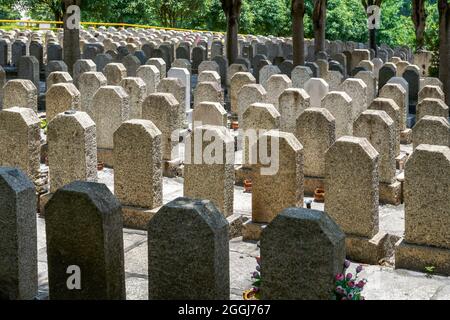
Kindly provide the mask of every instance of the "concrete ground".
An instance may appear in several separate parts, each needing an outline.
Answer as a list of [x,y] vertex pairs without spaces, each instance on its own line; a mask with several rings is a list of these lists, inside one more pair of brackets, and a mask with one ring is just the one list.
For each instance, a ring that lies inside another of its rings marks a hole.
[[[450,299],[450,277],[433,276],[429,278],[425,274],[403,270],[396,270],[388,266],[364,266],[364,270],[361,276],[369,281],[363,295],[369,300],[445,300]],[[147,239],[145,231],[124,229],[125,266],[126,274],[127,300],[146,300],[148,296],[147,289]],[[256,242],[244,242],[241,237],[230,240],[230,271],[231,287],[230,298],[234,300],[240,300],[244,290],[251,288],[251,275],[257,266],[255,258],[260,254]],[[404,206],[380,206],[380,228],[385,231],[400,236],[404,233]],[[45,221],[38,217],[39,283],[39,298],[44,299],[48,298],[48,287],[45,230]],[[164,178],[164,204],[183,195],[183,180],[179,178]],[[242,187],[235,187],[235,212],[251,217],[251,194],[245,193]],[[105,169],[99,173],[99,181],[106,184],[113,192],[113,169]],[[323,210],[323,204],[313,202],[313,209]]]

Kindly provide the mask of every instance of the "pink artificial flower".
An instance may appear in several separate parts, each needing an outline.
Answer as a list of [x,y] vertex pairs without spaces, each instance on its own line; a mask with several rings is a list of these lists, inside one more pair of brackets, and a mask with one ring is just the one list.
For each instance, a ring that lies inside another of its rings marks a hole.
[[356,269],[357,274],[358,273],[362,272],[363,268],[360,264]]
[[336,281],[340,281],[344,280],[344,275],[343,274],[339,274],[337,275],[336,276]]
[[349,268],[351,263],[349,262],[351,261],[346,260],[344,263],[344,267],[347,268]]
[[352,279],[353,276],[352,273],[348,273],[346,276],[347,281],[348,280]]
[[365,283],[364,281],[363,281],[359,281],[357,285],[357,287],[362,289],[363,287],[364,289]]
[[344,293],[344,289],[340,286],[339,285],[336,289],[336,293],[337,292],[341,294]]
[[348,284],[348,285],[350,288],[354,288],[355,286],[355,282],[354,281],[350,281]]
[[354,296],[352,293],[349,293],[347,296],[349,300],[352,300]]

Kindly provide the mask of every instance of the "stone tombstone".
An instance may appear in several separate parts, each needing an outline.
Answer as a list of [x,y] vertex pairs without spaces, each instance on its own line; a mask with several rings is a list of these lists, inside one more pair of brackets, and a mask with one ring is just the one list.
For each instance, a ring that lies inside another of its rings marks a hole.
[[235,64],[240,64],[244,66],[245,66],[246,69],[249,70],[251,69],[251,64],[249,59],[241,57],[239,57],[235,59]]
[[228,88],[229,88],[231,84],[231,80],[235,73],[242,72],[248,72],[248,70],[245,65],[241,64],[233,63],[228,68],[227,73],[227,77],[226,84]]
[[[326,192],[325,203],[325,209],[346,234],[347,257],[359,261],[378,261],[380,249],[374,239],[381,239],[378,234],[379,226],[379,215],[378,211],[379,195],[378,163],[379,155],[373,146],[364,138],[345,136],[338,139],[335,143],[326,153],[326,171],[325,188]],[[364,245],[364,250],[360,249]]]
[[62,61],[63,59],[63,50],[60,44],[49,44],[47,47],[47,64],[52,61]]
[[308,68],[312,71],[314,79],[315,78],[319,78],[323,75],[320,74],[320,70],[318,65],[314,62],[306,62],[305,65]]
[[219,84],[217,85],[221,85],[221,79],[219,73],[215,71],[204,71],[200,73],[198,77],[197,83],[206,82],[215,82]]
[[250,131],[254,130],[256,134],[262,134],[267,131],[279,129],[280,123],[280,114],[273,105],[264,103],[254,103],[249,105],[242,115],[242,121],[240,127],[242,133],[243,147],[243,164],[245,165],[257,163],[257,154],[256,149],[258,145],[257,137],[253,136]]
[[143,65],[138,68],[137,73],[137,77],[141,78],[144,82],[146,86],[146,97],[151,94],[156,92],[157,91],[157,87],[160,81],[160,75],[159,71],[157,67],[153,65]]
[[138,68],[140,67],[141,63],[137,57],[133,55],[129,54],[131,55],[127,55],[122,61],[122,65],[123,64],[127,71],[127,76],[130,77],[136,77],[136,73]]
[[161,79],[167,78],[166,77],[167,72],[166,68],[166,64],[164,60],[160,58],[150,58],[146,63],[146,65],[153,65],[157,67],[159,71]]
[[206,61],[202,61],[198,67],[198,74],[200,75],[202,72],[207,71],[216,71],[214,72],[220,73],[220,69],[218,64],[214,61],[204,60]]
[[325,78],[329,70],[329,67],[328,60],[318,59],[314,62],[318,65],[319,69],[319,72],[322,78]]
[[269,79],[272,75],[280,74],[281,72],[278,66],[272,65],[265,65],[259,72],[259,82],[267,91],[267,83]]
[[352,104],[353,122],[357,119],[361,113],[365,111],[368,107],[367,98],[368,100],[368,92],[366,84],[360,79],[348,78],[342,83],[340,87],[340,91],[346,92],[352,100]]
[[38,91],[35,85],[29,80],[12,79],[8,81],[3,88],[3,109],[7,109],[13,107],[29,108],[36,112],[37,112]]
[[95,122],[97,130],[97,148],[111,150],[113,149],[113,135],[123,122],[129,120],[130,112],[130,98],[124,89],[119,86],[106,86],[100,87],[94,95],[92,105],[92,119]]
[[224,103],[224,98],[222,89],[220,85],[215,82],[200,82],[197,86],[195,90],[194,97],[194,108],[203,102],[211,102],[220,103],[222,106]]
[[294,89],[295,88],[304,88],[305,83],[314,76],[310,68],[303,66],[296,66],[292,71],[291,77]]
[[[141,213],[145,216],[145,209],[153,209],[162,206],[162,164],[161,131],[149,120],[133,119],[125,122],[118,128],[114,134],[114,191],[116,196],[123,206],[134,207],[141,208]],[[128,210],[124,207],[125,223],[129,219],[128,214]],[[148,222],[149,215],[144,220]],[[138,219],[135,215],[133,218]]]
[[400,131],[404,131],[407,127],[408,105],[408,96],[407,91],[399,84],[391,83],[387,84],[380,90],[379,95],[380,98],[392,99],[397,105],[400,109]]
[[415,114],[416,112],[416,106],[418,102],[418,96],[420,84],[420,71],[419,67],[413,65],[409,65],[405,70],[403,74],[403,78],[408,82],[409,88],[409,113]]
[[184,117],[184,108],[175,98],[171,93],[152,93],[144,101],[142,107],[142,118],[151,121],[162,133],[161,141],[162,159],[165,160],[171,160],[177,157],[179,155],[173,155],[173,150],[179,143],[179,139],[172,139],[172,134],[182,129]]
[[424,88],[426,86],[436,86],[443,90],[443,84],[438,78],[430,77],[420,78],[420,90]]
[[259,84],[248,84],[250,85],[245,85],[239,90],[238,95],[238,116],[239,122],[243,122],[243,115],[249,106],[255,103],[265,103],[266,101],[267,93],[263,86]]
[[157,92],[167,93],[171,93],[184,109],[186,113],[186,89],[182,82],[179,78],[164,78],[159,83],[157,88]]
[[419,145],[424,144],[435,145],[450,146],[450,126],[448,121],[446,118],[433,116],[424,116],[416,123],[412,130],[412,134],[413,148],[416,149]]
[[50,177],[50,192],[53,193],[64,186],[74,181],[84,181],[97,182],[97,155],[96,128],[94,123],[87,113],[83,112],[70,110],[57,115],[49,122],[48,129],[48,157]]
[[[80,181],[76,181],[58,190],[46,205],[45,212],[49,286],[49,295],[51,300],[124,300],[126,295],[125,284],[124,258],[122,224],[122,210],[119,202],[104,184]],[[67,285],[69,275],[68,270],[72,273],[81,271],[81,290],[72,290]]]
[[166,63],[166,69],[168,70],[172,67],[171,65],[173,60],[173,56],[174,54],[173,49],[169,46],[165,44],[161,44],[157,50],[155,50],[155,53],[159,53],[155,56],[158,58],[162,58]]
[[[270,223],[284,208],[295,207],[303,207],[304,176],[303,171],[303,147],[294,135],[295,134],[283,132],[276,130],[271,130],[259,137],[258,143],[259,155],[257,163],[254,169],[252,183],[252,221],[256,223]],[[261,154],[261,148],[263,148],[272,161],[269,165],[264,164],[260,158]],[[276,156],[277,160],[273,161]]]
[[310,106],[313,107],[321,107],[321,103],[323,98],[327,95],[329,91],[329,87],[328,83],[324,80],[320,78],[310,78],[304,85],[304,87],[305,91],[309,94],[310,98]]
[[379,98],[375,98],[369,108],[371,110],[377,110],[386,112],[389,117],[394,121],[394,125],[395,149],[396,156],[400,155],[401,150],[400,149],[400,134],[402,130],[401,123],[401,114],[400,109],[393,99]]
[[50,73],[47,79],[46,85],[48,90],[54,85],[60,83],[73,83],[73,79],[72,78],[68,72],[55,71],[55,72]]
[[[260,80],[261,73],[260,73],[263,68],[267,66],[272,66],[272,64],[270,61],[266,60],[262,59],[264,60],[259,60],[256,66],[256,67],[253,68],[253,73],[258,83],[262,84],[261,79]],[[278,66],[277,68],[279,69]]]
[[397,69],[394,63],[385,63],[381,68],[379,71],[379,81],[378,88],[380,89],[384,87],[384,85],[388,83],[388,82],[391,78],[396,76]]
[[[228,300],[230,296],[230,288],[228,223],[223,214],[208,200],[194,200],[186,198],[177,198],[161,208],[149,223],[148,228],[148,248],[149,300],[215,300],[219,299]],[[176,247],[172,243],[177,243]]]
[[190,56],[190,50],[188,48],[181,46],[179,46],[176,50],[176,58],[179,59],[185,59],[190,61],[191,57]]
[[140,65],[145,65],[145,64],[148,59],[147,55],[141,50],[137,50],[139,51],[135,51],[134,56],[137,57],[140,63]]
[[11,48],[11,61],[12,65],[17,67],[19,63],[19,61],[22,56],[26,56],[27,48],[27,44],[24,42],[20,40],[17,40],[13,42]]
[[219,66],[219,72],[221,79],[223,87],[224,86],[226,85],[226,82],[228,78],[227,71],[228,73],[228,61],[226,57],[221,56],[217,56],[213,58],[212,61],[216,62]]
[[280,111],[279,101],[281,96],[284,91],[292,87],[292,82],[289,77],[283,74],[275,74],[270,77],[266,83],[267,97],[267,102],[274,105],[277,110]]
[[93,98],[98,89],[102,87],[107,85],[107,78],[100,72],[86,72],[81,75],[79,82],[79,88],[81,100],[80,103],[80,110],[85,112],[92,117],[92,112],[93,106],[92,104]]
[[0,110],[2,110],[3,102],[3,89],[6,82],[6,73],[0,64]]
[[188,70],[184,68],[171,68],[168,72],[168,77],[171,78],[176,78],[180,80],[185,89],[184,98],[185,96],[184,102],[184,106],[187,113],[191,108],[191,85],[190,74]]
[[95,58],[94,62],[95,62],[97,70],[97,72],[103,72],[105,66],[111,63],[113,63],[113,58],[111,55],[107,54],[98,54]]
[[223,54],[224,45],[223,45],[222,41],[213,41],[211,47],[211,58],[213,58],[216,56],[222,56]]
[[76,87],[71,83],[62,83],[53,85],[47,92],[46,95],[46,113],[47,121],[49,122],[58,115],[58,114],[68,110],[81,110],[80,101],[80,93]]
[[215,102],[201,102],[194,108],[193,115],[193,126],[196,127],[202,125],[222,126],[225,127],[227,126],[227,113],[222,104]]
[[[261,240],[261,275],[264,280],[261,287],[261,292],[263,300],[335,300],[333,293],[335,289],[335,276],[342,272],[343,261],[345,260],[345,235],[337,224],[325,212],[300,208],[289,208],[284,210],[263,230]],[[312,276],[316,281],[311,281]]]
[[400,77],[402,76],[406,68],[410,65],[409,62],[405,61],[401,61],[397,63],[396,62],[397,70],[397,76]]
[[376,149],[379,154],[379,179],[380,183],[384,183],[389,185],[395,182],[396,166],[396,158],[397,154],[395,144],[396,140],[395,133],[395,124],[394,122],[385,111],[375,110],[365,110],[354,123],[354,129],[353,133],[355,137],[366,138],[372,146]]
[[353,135],[353,114],[352,99],[347,93],[339,91],[331,91],[324,97],[321,103],[322,107],[328,110],[332,115],[335,119],[336,133],[336,138],[339,138],[343,136],[349,136]]
[[129,114],[130,119],[142,119],[142,104],[146,96],[146,87],[145,83],[141,78],[135,77],[127,77],[123,78],[119,85],[124,88],[125,92],[129,95],[130,112],[130,116]]
[[204,47],[200,46],[196,46],[198,47],[194,47],[192,51],[192,70],[193,74],[198,74],[198,68],[202,61],[207,60],[207,51]]
[[367,102],[367,106],[369,106],[376,97],[377,95],[377,81],[375,77],[371,71],[361,71],[357,73],[355,77],[362,80],[366,85],[367,87],[367,96],[366,100]]
[[241,89],[246,85],[251,84],[256,84],[256,80],[251,73],[247,72],[238,72],[234,74],[234,75],[231,79],[230,89],[231,101],[231,108],[232,112],[237,113],[238,111],[238,94]]
[[[199,198],[210,200],[223,215],[227,217],[233,214],[234,190],[234,139],[227,128],[220,126],[203,125],[194,128],[192,134],[187,137],[186,148],[186,155],[184,173],[184,196],[195,199]],[[210,141],[205,137],[214,137],[214,146],[212,147]],[[204,177],[208,180],[208,183],[204,183],[197,178]],[[197,152],[201,152],[204,157],[198,157]],[[195,139],[201,139],[200,143]]]
[[304,163],[304,175],[307,177],[325,177],[325,155],[327,150],[334,144],[336,137],[336,121],[332,114],[325,108],[308,108],[296,119],[296,129],[295,134],[298,140],[303,145]]
[[450,118],[449,117],[449,108],[445,103],[444,101],[440,99],[430,98],[426,98],[422,100],[421,100],[417,106],[417,110],[416,121],[418,121],[422,118],[427,115],[432,116],[443,117],[446,119]]
[[79,87],[79,83],[78,82],[80,77],[82,73],[92,71],[96,71],[96,67],[95,63],[91,60],[87,59],[80,59],[75,62],[75,63],[73,67],[73,78],[74,84],[77,88]]
[[0,111],[0,145],[2,146],[0,150],[0,166],[9,167],[16,167],[23,171],[35,182],[40,176],[40,149],[41,145],[40,126],[40,120],[35,112],[28,108],[13,107]]
[[108,63],[103,70],[103,72],[107,80],[107,84],[112,86],[116,86],[119,85],[123,78],[127,77],[127,71],[125,67],[122,63]]
[[404,187],[405,213],[405,237],[396,244],[395,257],[395,268],[410,269],[422,272],[427,267],[434,266],[437,273],[449,275],[450,271],[449,257],[450,253],[450,228],[449,209],[450,195],[448,191],[450,187],[450,151],[449,147],[424,144],[417,147],[405,165],[405,183]]
[[153,56],[153,52],[155,48],[154,44],[150,43],[144,43],[141,48],[143,52],[144,52],[147,57],[149,57]]
[[36,223],[36,214],[37,208],[36,193],[34,184],[20,169],[7,167],[0,167],[0,250],[1,254],[0,265],[0,298],[3,300],[32,300],[36,297],[38,290],[37,232]]
[[374,69],[373,73],[376,79],[378,80],[379,78],[379,72],[382,67],[384,63],[382,59],[378,58],[374,58],[373,60],[372,58],[372,63],[374,67]]
[[420,90],[419,95],[418,102],[420,103],[423,99],[430,98],[439,99],[445,102],[445,95],[441,88],[438,86],[434,86],[429,85],[425,86]]
[[374,63],[373,65],[372,61],[368,60],[364,60],[360,61],[360,62],[357,67],[361,67],[368,71],[373,72],[374,72]]
[[57,60],[55,61],[51,61],[47,63],[46,70],[46,78],[53,72],[68,72],[68,68],[64,61],[61,61]]
[[310,104],[310,97],[304,89],[292,88],[288,88],[282,92],[279,98],[278,110],[280,114],[280,130],[286,132],[294,133],[295,135],[297,124],[296,126],[296,122],[298,118],[305,110],[309,108]]
[[286,75],[290,78],[291,78],[293,69],[294,69],[294,65],[292,60],[284,60],[279,66],[281,73]]
[[40,70],[39,61],[33,56],[22,56],[18,61],[18,78],[21,79],[30,80],[37,87],[35,88],[39,88],[39,78]]
[[9,52],[8,48],[9,44],[9,40],[4,39],[0,39],[0,66],[4,66],[3,67],[9,64]]

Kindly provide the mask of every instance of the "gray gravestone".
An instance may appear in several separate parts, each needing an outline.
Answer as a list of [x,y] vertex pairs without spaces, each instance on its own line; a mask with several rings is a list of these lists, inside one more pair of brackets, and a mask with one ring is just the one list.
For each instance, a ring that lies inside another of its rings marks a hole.
[[[125,299],[125,283],[122,220],[122,210],[119,202],[104,184],[77,181],[63,187],[55,193],[45,207],[49,288],[50,299],[55,300],[118,300]],[[76,281],[68,279],[71,275],[75,277],[77,272],[71,266],[79,267],[81,276],[80,281],[81,290],[71,290],[67,284],[76,284]]]
[[230,296],[229,256],[228,223],[223,214],[208,200],[193,200],[186,198],[179,198],[162,207],[149,223],[148,228],[148,250],[149,300],[228,300]]
[[33,56],[23,56],[19,59],[18,64],[18,77],[21,79],[30,80],[37,87],[35,88],[39,88],[39,74],[40,76],[39,61]]

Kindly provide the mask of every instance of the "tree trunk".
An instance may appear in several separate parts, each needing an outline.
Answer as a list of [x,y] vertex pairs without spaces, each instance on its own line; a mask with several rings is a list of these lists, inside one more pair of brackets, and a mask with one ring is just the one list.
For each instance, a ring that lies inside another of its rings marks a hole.
[[416,51],[424,49],[424,33],[426,25],[426,20],[427,16],[425,8],[425,0],[412,0],[412,19],[415,27],[416,41]]
[[64,61],[67,65],[69,73],[73,75],[73,66],[77,60],[81,58],[80,41],[80,29],[68,24],[68,20],[72,18],[72,14],[67,14],[67,8],[72,5],[81,6],[81,0],[64,0],[64,32],[63,49],[63,53]]
[[444,86],[444,90],[446,97],[446,103],[450,105],[450,76],[448,63],[450,59],[450,19],[450,3],[447,2],[447,0],[439,0],[438,4],[439,12],[440,31],[439,32],[440,43],[439,50],[439,77],[442,82]]
[[304,0],[292,0],[291,14],[292,16],[292,26],[293,48],[293,61],[294,67],[300,65],[305,65],[304,38],[304,23],[303,21],[305,10]]
[[238,37],[239,25],[240,13],[242,4],[242,0],[221,0],[222,4],[222,8],[224,12],[227,19],[227,31],[226,38],[227,58],[230,65],[234,63],[238,56]]
[[315,41],[315,52],[316,54],[321,51],[325,51],[325,45],[326,13],[327,0],[314,0],[313,21],[313,25]]

